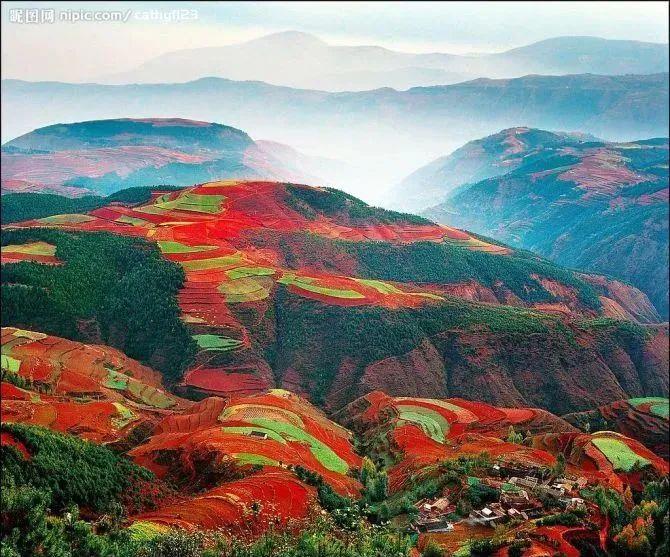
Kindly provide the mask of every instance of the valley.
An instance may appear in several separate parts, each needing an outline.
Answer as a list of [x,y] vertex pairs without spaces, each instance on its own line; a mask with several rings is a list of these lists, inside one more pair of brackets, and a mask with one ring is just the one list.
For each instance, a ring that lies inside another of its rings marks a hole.
[[28,2],[2,2],[2,144],[0,148],[0,557],[664,557],[670,553],[670,326],[668,322],[669,94],[668,2],[152,2]]
[[[421,217],[375,208],[337,190],[278,182],[226,180],[173,189],[135,188],[101,198],[60,201],[56,195],[33,207],[31,193],[12,197],[12,214],[32,217],[5,223],[2,230],[2,438],[3,466],[15,477],[35,477],[39,468],[58,483],[79,438],[105,450],[90,466],[134,466],[111,484],[104,503],[95,503],[87,489],[59,494],[58,510],[76,503],[84,515],[107,520],[110,507],[117,509],[121,539],[98,526],[85,538],[116,553],[189,544],[231,555],[236,543],[251,553],[265,544],[279,544],[272,555],[294,555],[308,539],[332,548],[346,542],[352,555],[373,555],[382,548],[405,555],[439,549],[459,554],[504,551],[532,554],[554,548],[575,556],[587,545],[607,549],[640,511],[652,524],[663,512],[634,504],[651,489],[667,489],[667,446],[657,437],[667,430],[667,397],[667,390],[667,327],[642,293],[620,283],[564,269],[542,258]],[[627,413],[610,426],[593,408],[640,408],[649,418]],[[83,212],[58,213],[64,205]],[[610,516],[609,505],[626,510]]]

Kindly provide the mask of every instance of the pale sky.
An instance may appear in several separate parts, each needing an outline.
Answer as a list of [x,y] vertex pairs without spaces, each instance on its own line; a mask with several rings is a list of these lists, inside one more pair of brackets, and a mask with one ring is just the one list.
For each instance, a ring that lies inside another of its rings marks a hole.
[[[33,80],[92,81],[98,76],[129,70],[147,60],[163,53],[180,49],[224,45],[251,39],[277,31],[296,30],[314,34],[332,44],[374,44],[398,50],[417,52],[445,52],[462,53],[499,51],[555,36],[584,35],[667,43],[668,29],[668,2],[267,2],[8,2],[2,3],[2,77]],[[119,17],[127,20],[116,22],[82,21],[57,21],[62,17],[82,17],[82,10],[89,17]],[[24,22],[31,17],[47,20],[36,23]],[[57,22],[48,22],[51,12]]]

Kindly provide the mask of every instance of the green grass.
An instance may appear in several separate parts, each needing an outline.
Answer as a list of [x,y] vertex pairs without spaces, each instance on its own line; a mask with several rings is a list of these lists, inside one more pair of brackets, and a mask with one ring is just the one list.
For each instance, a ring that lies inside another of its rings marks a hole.
[[190,192],[180,193],[177,198],[173,200],[169,200],[169,195],[165,195],[158,198],[154,204],[157,207],[164,210],[174,210],[189,211],[212,214],[217,214],[221,212],[220,204],[225,200],[225,196],[221,195],[207,195],[197,194]]
[[104,381],[103,386],[111,389],[118,390],[124,390],[127,388],[129,379],[127,376],[114,370],[108,370],[108,375]]
[[61,215],[56,215],[47,217],[40,219],[39,218],[39,222],[47,224],[66,224],[79,224],[87,222],[95,219],[91,216],[79,214],[63,214]]
[[359,283],[372,288],[383,294],[401,294],[404,292],[393,285],[382,281],[370,279],[354,279]]
[[356,291],[348,289],[337,289],[316,285],[311,282],[317,280],[310,277],[298,277],[292,274],[288,274],[277,281],[280,283],[286,285],[292,285],[299,289],[332,297],[347,299],[362,299],[366,297],[364,295]]
[[24,244],[3,246],[2,250],[7,253],[20,253],[34,255],[38,255],[51,256],[55,255],[56,247],[45,242],[31,242]]
[[176,404],[176,400],[162,390],[147,385],[133,378],[128,378],[127,390],[144,403],[155,408],[163,409],[172,407]]
[[341,474],[346,474],[348,470],[348,464],[343,460],[329,447],[303,430],[291,424],[262,418],[252,419],[252,423],[273,431],[281,435],[285,440],[293,440],[306,443],[310,446],[310,450],[315,457],[325,468]]
[[663,397],[640,397],[631,399],[627,402],[636,407],[645,404],[650,404],[650,412],[664,418],[669,418],[670,400]]
[[118,415],[112,419],[113,426],[118,429],[122,429],[137,418],[133,412],[128,408],[122,404],[118,402],[114,402],[113,404],[117,410]]
[[627,445],[623,442],[619,440],[605,437],[594,437],[592,440],[593,444],[599,449],[612,464],[615,470],[620,470],[626,472],[631,470],[633,466],[637,463],[642,466],[650,465],[650,461],[645,458],[638,455]]
[[116,219],[116,222],[133,225],[134,226],[144,226],[148,224],[148,221],[134,217],[124,215]]
[[136,542],[147,542],[169,531],[169,528],[155,523],[143,521],[132,522],[128,529],[131,539]]
[[223,268],[233,266],[241,262],[241,254],[233,254],[235,255],[223,256],[214,258],[180,262],[180,263],[185,270],[195,271],[196,270],[206,270]]
[[256,427],[252,426],[224,426],[221,430],[225,433],[244,435],[250,435],[255,432],[265,433],[269,438],[286,445],[285,439],[278,433],[272,429],[260,426]]
[[269,466],[279,467],[279,462],[275,460],[265,456],[256,454],[248,453],[238,453],[233,455],[238,464],[243,465],[250,464],[252,465]]
[[[227,302],[244,302],[257,301],[265,299],[269,296],[273,282],[267,280],[263,281],[256,280],[252,277],[243,277],[231,281],[223,282],[216,289],[225,296]],[[269,282],[269,284],[263,284],[263,282]]]
[[218,335],[206,334],[200,334],[192,336],[196,342],[199,348],[212,351],[229,351],[241,346],[242,342],[238,340]]
[[426,434],[432,439],[443,444],[445,441],[445,437],[450,428],[449,422],[437,412],[433,410],[419,406],[402,404],[398,405],[399,415],[399,419],[419,425]]
[[173,241],[157,241],[158,245],[162,253],[174,254],[183,253],[194,253],[215,250],[216,246],[203,245],[189,246],[179,242]]
[[1,368],[8,371],[12,373],[18,373],[21,364],[20,360],[19,360],[7,355],[3,354],[0,356],[1,360]]
[[226,271],[226,275],[232,280],[255,276],[271,276],[275,274],[276,270],[270,267],[252,266],[242,266]]
[[668,401],[664,401],[666,402],[656,403],[650,406],[651,413],[667,419],[669,417],[669,413],[670,409]]

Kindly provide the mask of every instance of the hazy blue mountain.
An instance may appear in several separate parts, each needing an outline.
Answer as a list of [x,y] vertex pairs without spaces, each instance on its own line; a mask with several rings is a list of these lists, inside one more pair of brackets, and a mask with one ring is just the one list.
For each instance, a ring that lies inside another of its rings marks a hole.
[[508,173],[521,165],[529,155],[581,143],[596,138],[575,133],[557,133],[523,127],[516,127],[503,130],[495,134],[469,142],[452,153],[438,158],[408,175],[390,193],[390,203],[404,210],[420,211],[441,203],[451,192],[461,185]]
[[331,183],[320,175],[320,168],[330,175],[343,168],[334,161],[326,161],[305,155],[287,146],[271,142],[255,142],[244,131],[217,123],[171,118],[129,119],[125,118],[52,125],[32,131],[5,144],[2,148],[2,192],[48,192],[74,196],[91,192],[109,194],[124,188],[163,185],[185,186],[217,179],[250,178],[278,179],[327,185]]
[[94,76],[96,81],[107,83],[164,83],[185,82],[204,77],[221,77],[237,80],[259,80],[279,85],[333,91],[357,91],[385,87],[405,89],[415,86],[444,85],[481,77],[517,77],[533,73],[548,74],[597,73],[605,75],[654,73],[668,71],[668,45],[635,41],[613,40],[591,37],[562,37],[552,38],[501,53],[477,55],[458,55],[443,53],[416,54],[391,50],[377,46],[343,46],[331,45],[310,34],[289,30],[234,45],[180,50],[163,54],[127,72],[104,76]]
[[2,83],[4,109],[3,138],[8,139],[55,122],[72,122],[107,118],[180,117],[194,120],[225,123],[248,132],[252,137],[267,138],[290,145],[305,153],[344,160],[361,170],[355,181],[337,185],[368,200],[379,202],[383,196],[373,199],[371,193],[382,191],[413,170],[469,141],[509,127],[523,126],[547,129],[577,130],[610,140],[627,140],[664,135],[668,126],[668,73],[639,76],[599,76],[595,75],[535,76],[501,80],[480,79],[456,85],[414,88],[407,91],[398,91],[388,88],[362,92],[334,93],[274,86],[258,82],[240,82],[216,78],[209,78],[182,84],[134,85],[119,86],[7,80]]
[[[428,210],[424,214],[443,223],[465,228],[541,254],[565,266],[604,274],[627,281],[646,293],[664,319],[668,317],[668,138],[653,139],[624,143],[611,143],[539,130],[517,129],[507,130],[467,145],[439,163],[414,174],[413,180],[424,179],[423,184],[443,184],[445,192],[452,190],[444,202]],[[454,182],[459,180],[468,182],[453,189]],[[453,170],[455,181],[448,170]]]

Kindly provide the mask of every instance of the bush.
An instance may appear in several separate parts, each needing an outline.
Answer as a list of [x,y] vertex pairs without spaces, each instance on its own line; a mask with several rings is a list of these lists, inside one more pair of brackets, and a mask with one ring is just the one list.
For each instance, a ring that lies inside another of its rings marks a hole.
[[65,265],[49,266],[28,262],[2,265],[2,324],[32,329],[82,342],[102,341],[159,370],[170,380],[177,380],[195,355],[195,344],[181,318],[176,296],[185,279],[181,266],[163,259],[156,245],[141,239],[124,237],[106,233],[74,233],[49,229],[22,229],[1,232],[2,245],[40,241],[56,244],[56,255]]
[[13,446],[2,446],[2,480],[17,486],[28,486],[47,494],[52,511],[62,512],[72,505],[81,506],[96,513],[106,512],[117,502],[123,501],[126,507],[136,511],[151,505],[153,501],[141,489],[150,484],[156,487],[161,485],[151,472],[114,453],[108,448],[84,441],[76,437],[55,432],[36,426],[3,423],[0,430],[9,433],[24,444],[32,457],[26,460]]

